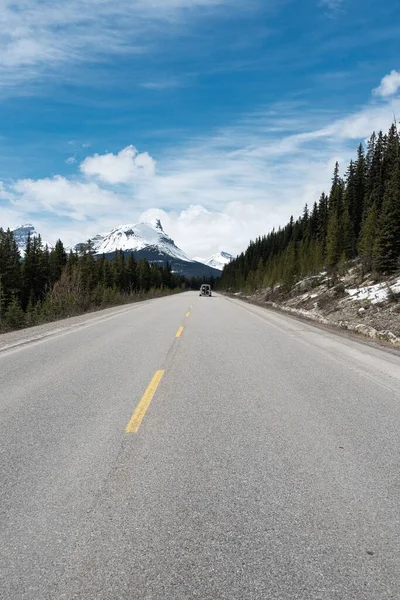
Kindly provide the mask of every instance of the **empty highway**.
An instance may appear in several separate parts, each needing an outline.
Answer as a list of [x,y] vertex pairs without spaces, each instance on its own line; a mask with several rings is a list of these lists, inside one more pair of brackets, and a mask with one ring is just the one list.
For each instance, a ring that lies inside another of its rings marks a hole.
[[383,600],[400,598],[400,356],[258,307],[217,295],[209,299],[192,292],[124,307],[0,337],[0,599],[5,600],[193,600]]

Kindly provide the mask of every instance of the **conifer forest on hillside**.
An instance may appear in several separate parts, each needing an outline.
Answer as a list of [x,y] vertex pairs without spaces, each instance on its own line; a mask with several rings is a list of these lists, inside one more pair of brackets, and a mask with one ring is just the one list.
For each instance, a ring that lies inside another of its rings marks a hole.
[[381,132],[372,134],[365,150],[361,143],[358,148],[356,160],[349,163],[344,179],[340,177],[338,164],[336,163],[329,195],[322,193],[320,199],[310,208],[306,205],[300,218],[295,221],[292,216],[287,225],[251,242],[247,250],[225,267],[218,289],[234,291],[250,291],[279,284],[286,290],[290,290],[294,283],[304,276],[320,273],[325,268],[333,278],[344,272],[349,261],[358,259],[362,274],[373,273],[377,278],[395,273],[400,267],[400,170],[399,137],[397,127],[394,123],[385,135]]

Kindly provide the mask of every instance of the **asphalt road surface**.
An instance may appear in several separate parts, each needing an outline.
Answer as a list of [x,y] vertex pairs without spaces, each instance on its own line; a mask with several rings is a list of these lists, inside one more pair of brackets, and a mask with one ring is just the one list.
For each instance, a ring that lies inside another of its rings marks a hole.
[[0,354],[0,596],[2,600],[123,600],[127,599],[284,600],[377,600],[400,599],[400,356],[268,311],[219,296],[201,298],[195,293],[187,293],[53,325],[47,337],[35,340],[35,329]]

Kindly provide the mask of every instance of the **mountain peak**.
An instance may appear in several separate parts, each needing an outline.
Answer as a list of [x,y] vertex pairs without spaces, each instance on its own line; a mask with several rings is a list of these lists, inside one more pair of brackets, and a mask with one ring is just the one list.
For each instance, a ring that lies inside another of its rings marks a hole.
[[[24,255],[28,237],[32,238],[40,236],[39,234],[31,223],[20,225],[13,230],[13,235],[22,256]],[[50,243],[42,240],[42,243],[45,248],[46,244],[50,250],[54,246]]]
[[229,264],[234,258],[229,252],[222,251],[213,255],[206,259],[196,257],[194,260],[201,262],[206,265],[215,269],[222,271],[225,265]]
[[160,219],[156,218],[149,221],[149,224],[153,226],[156,230],[157,229],[163,233],[165,233],[161,222]]
[[139,252],[151,248],[153,252],[156,248],[163,255],[168,256],[188,262],[192,262],[181,249],[176,246],[174,242],[165,232],[159,219],[153,219],[152,221],[133,224],[122,224],[106,234],[100,234],[91,239],[94,243],[94,249],[96,254],[109,254],[121,250],[127,252]]
[[28,224],[23,224],[16,227],[13,231],[19,230],[22,229],[29,229],[33,231],[35,230],[35,227],[30,223],[26,223]]

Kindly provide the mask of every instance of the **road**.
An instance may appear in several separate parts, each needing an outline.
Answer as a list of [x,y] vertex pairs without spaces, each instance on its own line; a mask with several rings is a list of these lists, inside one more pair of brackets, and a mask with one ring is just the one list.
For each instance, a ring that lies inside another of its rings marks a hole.
[[379,600],[400,599],[400,356],[266,310],[223,297],[201,298],[193,292],[84,317],[84,322],[55,324],[48,337],[29,341],[0,351],[0,597],[5,600],[123,600],[127,599],[204,600]]

